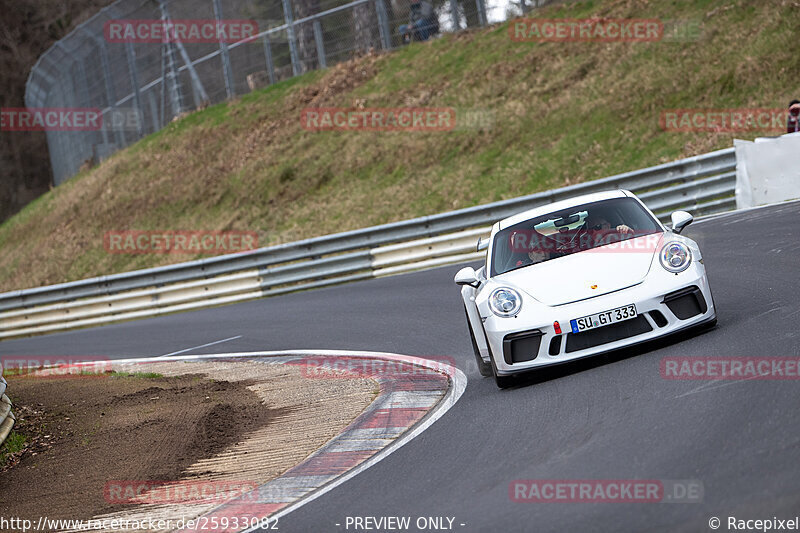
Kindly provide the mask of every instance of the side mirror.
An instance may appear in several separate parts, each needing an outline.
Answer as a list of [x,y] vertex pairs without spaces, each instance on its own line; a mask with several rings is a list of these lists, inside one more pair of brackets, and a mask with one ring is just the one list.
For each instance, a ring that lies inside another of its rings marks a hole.
[[457,285],[467,285],[476,288],[480,285],[480,281],[477,278],[474,268],[470,267],[464,267],[455,274],[454,280]]
[[671,214],[672,230],[675,233],[681,233],[681,231],[693,221],[693,216],[689,213],[685,211],[676,211]]
[[478,240],[477,247],[477,251],[479,252],[488,249],[488,248],[490,240],[489,238],[484,239],[482,238]]

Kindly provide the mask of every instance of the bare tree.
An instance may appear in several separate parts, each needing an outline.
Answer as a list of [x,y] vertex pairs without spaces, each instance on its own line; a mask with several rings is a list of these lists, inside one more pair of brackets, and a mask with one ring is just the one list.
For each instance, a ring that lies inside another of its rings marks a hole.
[[374,2],[367,2],[356,6],[352,8],[353,24],[353,33],[355,46],[355,50],[361,52],[367,52],[371,49],[376,49],[380,48],[380,36],[378,28],[378,20]]
[[[316,45],[314,35],[313,22],[309,21],[296,26],[297,49],[302,72],[306,72],[317,67],[319,63],[316,52]],[[319,0],[294,0],[294,19],[298,20],[320,12],[320,4]]]

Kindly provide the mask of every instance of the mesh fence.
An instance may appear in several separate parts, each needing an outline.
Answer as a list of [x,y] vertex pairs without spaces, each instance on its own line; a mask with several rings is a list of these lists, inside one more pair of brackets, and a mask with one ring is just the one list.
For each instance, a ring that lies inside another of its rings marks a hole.
[[[326,67],[366,52],[397,48],[410,41],[435,38],[441,33],[490,24],[524,12],[546,0],[457,0],[423,0],[421,11],[428,16],[420,19],[420,4],[412,5],[412,0],[120,0],[107,7],[56,44],[41,57],[29,76],[25,99],[27,108],[90,108],[102,112],[102,127],[89,131],[46,131],[55,183],[59,184],[78,172],[83,165],[99,162],[114,152],[163,127],[180,114],[244,94],[310,70]],[[412,16],[417,24],[408,27]]]

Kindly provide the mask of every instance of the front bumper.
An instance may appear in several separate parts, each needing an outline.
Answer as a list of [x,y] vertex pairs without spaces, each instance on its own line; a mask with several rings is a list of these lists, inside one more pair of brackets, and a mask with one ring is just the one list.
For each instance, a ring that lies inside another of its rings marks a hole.
[[[690,268],[678,274],[670,273],[655,265],[644,281],[637,285],[608,294],[568,304],[549,306],[525,298],[520,314],[515,317],[503,318],[492,314],[484,320],[484,329],[498,375],[508,375],[575,360],[665,336],[685,328],[713,320],[716,314],[704,266],[694,261]],[[634,319],[576,334],[571,333],[570,320],[632,304],[636,305],[638,316]],[[559,322],[563,334],[555,334],[554,321]],[[674,295],[673,301],[665,301],[666,295]]]

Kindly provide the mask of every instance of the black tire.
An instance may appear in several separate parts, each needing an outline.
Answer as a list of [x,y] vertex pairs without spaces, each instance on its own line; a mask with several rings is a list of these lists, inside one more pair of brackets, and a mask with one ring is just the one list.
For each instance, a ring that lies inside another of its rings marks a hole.
[[474,333],[470,323],[466,307],[464,307],[465,315],[475,357],[480,374],[485,377],[490,377],[494,375],[491,362],[489,363],[484,362],[477,345]]
[[500,389],[510,388],[515,383],[514,376],[507,376],[499,375],[493,358],[490,358],[492,374],[493,374],[496,384]]
[[492,361],[492,369],[496,384],[499,388],[504,389],[511,387],[515,384],[514,376],[508,376],[498,375],[495,366]]

